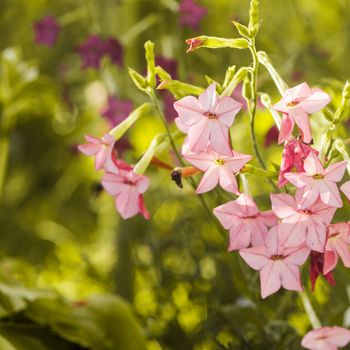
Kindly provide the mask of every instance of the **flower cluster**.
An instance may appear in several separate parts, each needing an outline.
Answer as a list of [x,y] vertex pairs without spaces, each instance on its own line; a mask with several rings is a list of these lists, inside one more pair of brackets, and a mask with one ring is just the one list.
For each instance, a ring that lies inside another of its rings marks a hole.
[[236,115],[241,108],[241,104],[231,97],[219,97],[216,91],[216,84],[212,83],[197,99],[192,96],[187,96],[174,103],[174,107],[178,114],[178,116],[175,121],[180,130],[188,135],[183,146],[182,151],[184,158],[204,173],[196,192],[201,193],[207,192],[211,190],[219,184],[224,190],[237,194],[239,193],[236,180],[235,175],[252,157],[232,150],[230,139],[229,130],[233,123]]

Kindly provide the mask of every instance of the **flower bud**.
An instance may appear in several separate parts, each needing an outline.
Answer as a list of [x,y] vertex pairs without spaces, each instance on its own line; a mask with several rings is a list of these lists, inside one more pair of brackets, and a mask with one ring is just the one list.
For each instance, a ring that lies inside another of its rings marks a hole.
[[155,62],[154,47],[154,43],[150,41],[147,41],[144,46],[145,47],[146,55],[145,55],[147,63],[147,79],[148,85],[154,88],[156,84],[155,71]]
[[128,72],[136,87],[140,90],[146,92],[147,90],[148,84],[146,79],[132,68],[128,68]]
[[233,39],[229,39],[217,37],[201,36],[198,37],[189,39],[186,40],[186,43],[190,45],[189,50],[188,48],[187,52],[191,52],[200,47],[213,48],[211,49],[222,48],[227,47],[240,49],[244,49],[248,48],[248,43],[247,39],[243,38]]

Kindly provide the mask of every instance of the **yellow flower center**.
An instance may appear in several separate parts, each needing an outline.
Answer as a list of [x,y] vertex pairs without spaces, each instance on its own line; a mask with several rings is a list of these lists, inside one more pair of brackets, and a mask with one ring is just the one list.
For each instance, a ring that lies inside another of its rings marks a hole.
[[225,161],[221,159],[217,159],[216,161],[215,159],[215,164],[219,166],[220,166],[224,165]]

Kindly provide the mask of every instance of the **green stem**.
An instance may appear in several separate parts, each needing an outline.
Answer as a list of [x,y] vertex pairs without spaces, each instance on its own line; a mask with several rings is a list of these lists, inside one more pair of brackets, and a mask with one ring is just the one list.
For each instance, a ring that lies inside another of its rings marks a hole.
[[9,153],[9,140],[7,135],[1,135],[0,133],[0,201],[1,201],[3,190],[4,183],[5,179],[7,166]]
[[308,296],[306,292],[303,291],[298,293],[304,307],[306,313],[308,317],[313,328],[318,328],[322,327],[322,325],[314,309]]
[[[165,129],[170,141],[170,144],[181,166],[184,168],[185,164],[177,148],[164,115],[159,105],[158,100],[155,94],[153,89],[149,89],[148,94],[158,113],[164,125]],[[212,220],[221,234],[226,235],[222,228],[214,216],[212,211],[201,194],[197,195],[197,196],[203,207],[206,212]],[[195,182],[192,178],[187,178],[188,181],[193,189],[195,190],[197,186]]]
[[248,108],[250,116],[250,126],[251,138],[254,152],[259,162],[263,169],[268,169],[262,157],[259,149],[257,143],[255,129],[255,119],[257,103],[257,79],[259,64],[257,53],[255,46],[255,40],[251,39],[252,41],[249,47],[252,56],[253,64],[251,75],[252,98],[248,100]]

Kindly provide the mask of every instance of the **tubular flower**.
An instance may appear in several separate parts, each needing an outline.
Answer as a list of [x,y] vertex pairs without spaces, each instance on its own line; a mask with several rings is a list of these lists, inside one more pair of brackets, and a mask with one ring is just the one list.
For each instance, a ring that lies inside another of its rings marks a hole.
[[306,349],[315,350],[336,350],[340,347],[346,346],[350,341],[350,331],[342,327],[335,326],[331,327],[323,327],[315,329],[309,332],[303,337],[301,345]]
[[95,156],[95,169],[98,170],[103,168],[111,155],[115,141],[114,137],[110,134],[106,134],[100,139],[89,135],[85,135],[85,139],[89,142],[86,144],[79,145],[78,148],[83,154],[90,156]]
[[326,225],[330,223],[334,215],[336,208],[327,205],[319,200],[311,206],[305,208],[301,206],[301,192],[297,191],[295,198],[287,194],[271,194],[272,210],[280,220],[278,224],[278,230],[284,244],[288,246],[298,246],[304,243],[311,249],[320,252],[324,252],[324,250],[326,239]]
[[320,198],[322,202],[328,205],[336,207],[342,207],[342,202],[336,182],[339,182],[343,176],[347,165],[347,161],[343,161],[332,164],[325,170],[318,157],[314,152],[310,152],[304,163],[304,172],[298,173],[287,173],[283,175],[288,181],[297,187],[302,189],[302,198],[300,203],[302,207],[307,207],[311,205]]
[[260,275],[261,297],[264,298],[276,292],[282,287],[289,290],[301,291],[302,289],[300,278],[299,266],[305,262],[310,253],[310,249],[303,245],[293,248],[288,248],[281,244],[276,225],[269,232],[263,245],[242,249],[239,252],[241,256],[249,266],[255,270],[260,271]]
[[109,172],[105,173],[102,179],[102,185],[107,192],[108,193],[115,198],[115,205],[122,218],[127,219],[140,213],[147,219],[151,218],[145,207],[142,194],[146,191],[149,185],[149,180],[146,176],[135,174],[131,167],[124,166],[119,168],[118,174]]
[[174,107],[178,114],[179,123],[177,124],[182,131],[188,131],[188,143],[189,151],[196,152],[201,152],[210,144],[213,150],[222,155],[232,156],[232,153],[229,140],[229,129],[232,125],[235,117],[241,108],[241,104],[232,98],[227,96],[220,98],[216,92],[216,84],[213,83],[200,95],[198,99],[192,96],[187,96],[174,103]]
[[229,251],[235,250],[248,247],[251,245],[255,246],[264,244],[265,238],[268,232],[268,227],[272,226],[276,223],[277,219],[272,211],[260,212],[252,198],[243,193],[235,200],[224,204],[215,208],[214,213],[224,228],[230,231]]
[[293,131],[295,123],[296,123],[302,135],[303,141],[307,143],[310,143],[312,139],[310,127],[308,118],[308,114],[317,112],[324,108],[329,103],[331,99],[329,95],[321,90],[316,88],[311,89],[306,82],[287,90],[285,94],[281,100],[272,107],[277,111],[283,113],[283,118],[280,132],[278,142],[281,143],[287,140],[291,135]]
[[314,251],[311,251],[310,256],[310,273],[309,273],[312,291],[316,290],[315,289],[315,285],[319,275],[325,276],[324,277],[329,284],[333,285],[337,284],[333,276],[332,272],[324,273],[323,274],[324,266],[324,258],[325,254],[323,253],[318,252]]
[[350,267],[350,252],[349,248],[350,242],[350,227],[349,223],[343,223],[332,224],[328,226],[328,236],[325,249],[324,264],[323,273],[326,274],[333,270],[336,267],[339,256],[343,262],[344,266]]
[[223,156],[212,150],[212,149],[209,145],[204,151],[196,153],[190,152],[184,154],[184,158],[197,168],[205,172],[200,182],[196,191],[198,194],[210,191],[219,184],[225,190],[239,195],[239,192],[235,175],[244,165],[246,163],[252,159],[252,156],[239,153],[235,151],[232,151],[232,156]]

